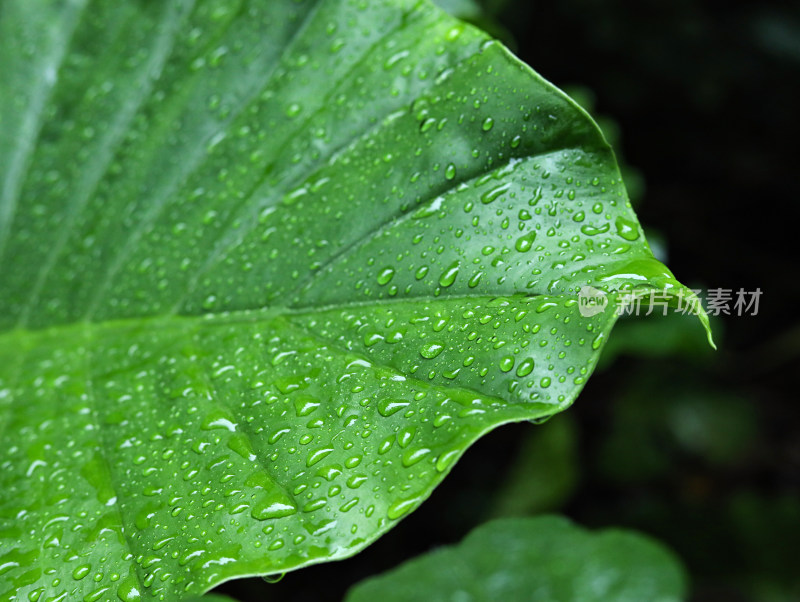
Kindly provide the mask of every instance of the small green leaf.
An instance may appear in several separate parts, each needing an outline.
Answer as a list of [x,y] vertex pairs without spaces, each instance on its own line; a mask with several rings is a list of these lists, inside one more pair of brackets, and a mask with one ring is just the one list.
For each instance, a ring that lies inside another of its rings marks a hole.
[[[592,120],[572,101],[482,34],[428,4],[404,0],[320,0],[120,2],[116,0],[3,0],[0,9],[0,438],[0,599],[169,600],[201,593],[232,577],[285,571],[358,553],[422,502],[476,438],[505,422],[543,419],[569,407],[590,375],[616,317],[613,309],[621,290],[686,292],[652,255],[630,206],[611,151]],[[590,284],[608,293],[609,308],[588,318],[581,315],[577,293]]]
[[589,532],[558,516],[542,516],[537,518],[499,519],[476,528],[458,545],[439,549],[414,559],[383,575],[369,579],[355,586],[346,597],[346,602],[427,600],[432,602],[458,600],[527,600],[533,602],[677,602],[686,598],[685,572],[673,554],[653,540],[634,532],[612,529],[596,532]]

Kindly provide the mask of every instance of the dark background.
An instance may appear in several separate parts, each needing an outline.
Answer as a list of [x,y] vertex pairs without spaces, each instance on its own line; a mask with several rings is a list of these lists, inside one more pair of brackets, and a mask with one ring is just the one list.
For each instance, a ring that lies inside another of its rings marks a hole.
[[542,426],[526,424],[503,427],[477,443],[423,506],[365,552],[353,558],[290,573],[277,585],[246,579],[218,588],[242,600],[339,600],[351,584],[437,546],[459,541],[471,528],[493,517],[557,511],[588,527],[622,526],[635,528],[663,540],[683,559],[691,576],[693,602],[800,601],[800,415],[795,384],[800,363],[800,293],[794,248],[800,238],[800,213],[797,209],[800,126],[800,5],[784,2],[747,3],[641,0],[637,2],[572,0],[554,2],[486,0],[480,16],[465,2],[446,2],[508,43],[531,67],[590,107],[620,156],[640,220],[676,275],[692,287],[762,290],[758,316],[722,316],[713,323],[719,352],[709,351],[697,321],[681,316],[619,323],[601,366],[573,408]]

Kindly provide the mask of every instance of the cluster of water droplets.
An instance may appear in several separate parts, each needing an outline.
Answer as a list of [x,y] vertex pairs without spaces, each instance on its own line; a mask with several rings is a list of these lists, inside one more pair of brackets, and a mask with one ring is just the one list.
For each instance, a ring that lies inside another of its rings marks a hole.
[[[20,259],[0,270],[0,327],[52,328],[0,334],[0,409],[13,408],[0,467],[0,600],[171,600],[237,575],[282,571],[359,550],[419,504],[479,435],[509,420],[544,419],[570,404],[588,377],[613,317],[581,318],[574,294],[582,283],[613,288],[631,281],[649,284],[668,276],[649,256],[610,154],[599,134],[567,99],[510,59],[504,50],[424,4],[405,14],[388,5],[362,1],[252,5],[227,0],[213,3],[151,5],[125,26],[136,32],[117,52],[67,60],[48,118],[43,139],[33,158],[6,253]],[[77,27],[77,41],[112,44],[102,21],[90,16]],[[75,107],[68,103],[85,70],[100,73]],[[52,245],[30,245],[57,232]],[[29,265],[43,270],[31,279]]]

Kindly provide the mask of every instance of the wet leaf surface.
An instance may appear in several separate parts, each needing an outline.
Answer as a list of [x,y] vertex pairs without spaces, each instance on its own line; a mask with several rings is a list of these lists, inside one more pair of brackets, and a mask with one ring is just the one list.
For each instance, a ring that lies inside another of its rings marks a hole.
[[[423,501],[473,440],[505,422],[545,419],[570,405],[591,373],[615,317],[612,309],[620,289],[684,291],[652,256],[627,199],[611,150],[587,114],[498,45],[427,4],[322,0],[318,2],[61,2],[6,0],[0,7],[0,399],[0,600],[171,600],[204,591],[232,577],[280,572],[357,553]],[[583,317],[576,292],[585,284],[608,292],[609,310]]]

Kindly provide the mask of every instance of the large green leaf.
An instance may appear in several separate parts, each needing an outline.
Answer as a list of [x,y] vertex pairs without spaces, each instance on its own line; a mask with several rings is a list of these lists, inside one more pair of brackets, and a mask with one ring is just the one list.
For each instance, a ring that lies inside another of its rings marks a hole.
[[613,310],[582,318],[575,295],[580,286],[683,290],[668,271],[652,257],[626,197],[613,156],[594,123],[574,103],[480,33],[427,4],[403,0],[218,0],[214,1],[4,0],[0,4],[0,544],[0,600],[176,599],[239,575],[274,573],[355,554],[425,499],[467,447],[484,433],[506,422],[543,419],[569,406],[588,377],[615,318]]
[[495,520],[476,528],[457,546],[443,548],[416,558],[385,574],[362,582],[349,592],[346,602],[406,602],[412,600],[424,600],[432,602],[522,600],[534,602],[679,602],[686,597],[685,571],[672,554],[656,542],[634,532],[612,529],[596,532],[589,532],[556,515],[533,518]]

